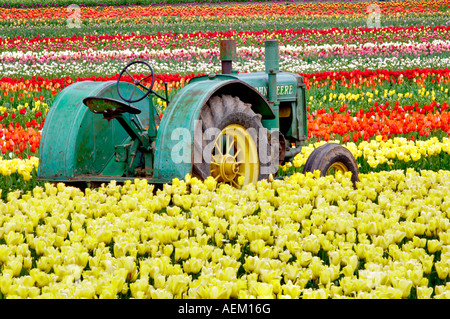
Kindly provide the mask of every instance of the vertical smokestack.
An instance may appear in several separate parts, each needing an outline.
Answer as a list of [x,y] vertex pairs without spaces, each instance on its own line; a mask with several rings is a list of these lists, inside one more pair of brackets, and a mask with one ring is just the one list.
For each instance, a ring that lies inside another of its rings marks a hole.
[[232,61],[237,59],[236,58],[236,41],[232,39],[222,39],[220,43],[220,57],[222,69],[222,74],[231,74],[232,66]]
[[277,80],[276,76],[279,71],[279,45],[278,40],[265,40],[265,71],[268,75],[268,98],[269,102],[275,102],[277,99]]

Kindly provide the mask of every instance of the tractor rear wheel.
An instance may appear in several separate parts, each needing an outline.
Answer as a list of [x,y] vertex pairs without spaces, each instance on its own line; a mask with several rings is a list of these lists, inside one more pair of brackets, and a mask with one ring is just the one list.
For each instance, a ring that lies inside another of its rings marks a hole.
[[341,145],[334,143],[326,143],[313,151],[308,158],[304,167],[303,173],[310,172],[317,170],[321,171],[321,176],[332,175],[339,171],[343,173],[349,171],[353,173],[351,179],[355,188],[359,178],[359,170],[355,159],[352,153],[348,149]]
[[[219,182],[228,183],[236,187],[240,187],[240,182],[244,184],[255,183],[261,179],[268,178],[270,174],[275,174],[278,169],[278,165],[273,154],[269,140],[268,130],[262,126],[261,115],[257,114],[251,109],[251,105],[243,102],[239,98],[228,95],[214,96],[201,108],[199,120],[195,128],[193,152],[193,175],[203,180],[210,176],[214,177]],[[278,152],[278,145],[273,145],[272,149],[276,147]]]

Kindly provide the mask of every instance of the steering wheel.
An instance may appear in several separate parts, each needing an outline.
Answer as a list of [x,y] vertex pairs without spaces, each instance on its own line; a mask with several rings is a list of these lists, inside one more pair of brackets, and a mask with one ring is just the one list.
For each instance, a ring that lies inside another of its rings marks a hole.
[[[133,61],[125,66],[119,75],[117,82],[117,92],[121,99],[129,103],[133,103],[141,101],[151,93],[155,80],[153,68],[147,62],[143,61]],[[122,77],[126,73],[131,77],[134,86],[131,94],[129,98],[125,98],[121,92],[120,93],[120,88],[119,84]],[[149,69],[150,75],[140,80],[135,79],[131,73],[127,69],[136,64],[142,64]],[[145,94],[141,97],[133,100],[132,98],[137,87],[144,89]],[[152,81],[150,87],[147,87],[141,83],[151,77]]]

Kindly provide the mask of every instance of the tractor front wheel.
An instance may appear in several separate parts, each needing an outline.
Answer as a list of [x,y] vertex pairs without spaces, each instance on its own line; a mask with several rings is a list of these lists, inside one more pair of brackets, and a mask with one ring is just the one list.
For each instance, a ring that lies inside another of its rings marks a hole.
[[224,182],[239,188],[241,184],[255,183],[261,179],[268,178],[270,174],[276,174],[279,162],[275,162],[269,139],[268,130],[261,125],[261,116],[253,111],[250,104],[242,102],[239,98],[228,95],[221,96],[214,96],[203,106],[194,134],[193,159],[193,175],[203,180],[210,176],[219,182]]
[[348,149],[341,145],[334,143],[328,143],[319,147],[312,152],[308,158],[304,167],[303,173],[310,172],[317,170],[321,171],[321,176],[333,175],[338,171],[344,173],[348,171],[352,172],[351,179],[355,188],[359,178],[359,170],[355,159],[352,153]]

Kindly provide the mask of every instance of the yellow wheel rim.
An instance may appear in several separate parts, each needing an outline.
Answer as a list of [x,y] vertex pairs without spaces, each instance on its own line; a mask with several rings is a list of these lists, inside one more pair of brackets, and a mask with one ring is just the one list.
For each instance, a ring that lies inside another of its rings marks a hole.
[[210,168],[211,176],[215,178],[218,182],[225,182],[239,188],[239,179],[242,175],[244,185],[257,182],[259,175],[259,161],[257,147],[253,139],[244,127],[234,124],[224,128],[216,138],[212,150]]
[[339,171],[343,173],[347,172],[348,170],[347,166],[340,162],[335,162],[337,163],[333,163],[329,168],[327,172],[327,175],[333,174]]

